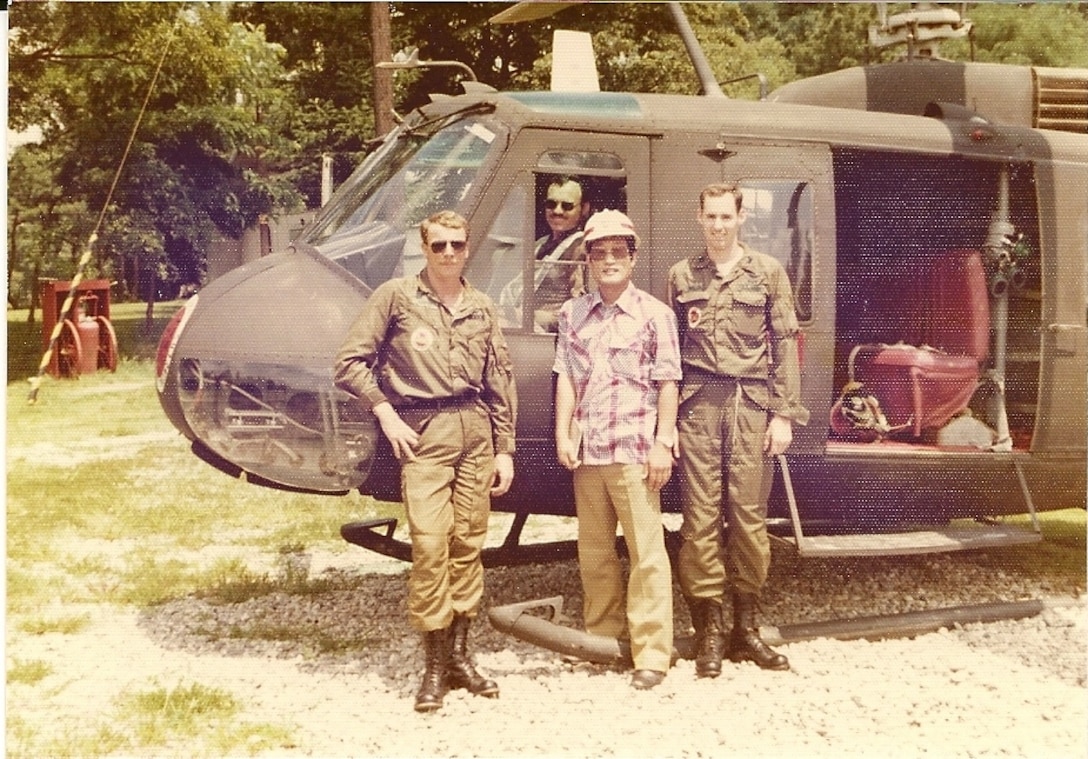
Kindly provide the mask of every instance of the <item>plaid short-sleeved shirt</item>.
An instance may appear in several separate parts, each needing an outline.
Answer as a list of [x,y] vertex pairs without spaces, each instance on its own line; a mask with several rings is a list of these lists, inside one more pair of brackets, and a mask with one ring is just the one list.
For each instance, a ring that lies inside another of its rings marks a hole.
[[596,291],[567,301],[559,312],[557,350],[553,370],[570,378],[576,394],[574,418],[582,430],[582,462],[591,465],[645,462],[654,441],[659,382],[681,380],[680,352],[675,315],[664,303],[630,284],[613,305],[606,305]]

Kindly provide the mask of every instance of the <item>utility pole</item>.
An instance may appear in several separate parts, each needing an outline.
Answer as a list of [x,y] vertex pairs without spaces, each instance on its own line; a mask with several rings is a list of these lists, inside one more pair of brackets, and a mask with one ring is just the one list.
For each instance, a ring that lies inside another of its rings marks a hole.
[[390,7],[389,2],[371,2],[370,9],[372,58],[373,98],[375,136],[379,137],[387,133],[394,127],[393,112],[393,71],[377,68],[378,63],[390,61],[392,57]]

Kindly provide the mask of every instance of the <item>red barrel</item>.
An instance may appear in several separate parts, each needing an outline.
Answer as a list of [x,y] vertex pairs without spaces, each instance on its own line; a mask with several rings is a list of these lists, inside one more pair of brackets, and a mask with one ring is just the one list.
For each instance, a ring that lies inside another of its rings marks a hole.
[[81,345],[81,361],[80,374],[94,373],[98,367],[99,341],[99,325],[97,321],[82,314],[77,323],[77,329]]

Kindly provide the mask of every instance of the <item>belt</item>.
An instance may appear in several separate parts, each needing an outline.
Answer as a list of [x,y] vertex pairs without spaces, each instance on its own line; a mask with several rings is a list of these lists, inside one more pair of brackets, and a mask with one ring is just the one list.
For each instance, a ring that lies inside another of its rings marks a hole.
[[474,390],[454,396],[430,399],[412,399],[398,406],[398,410],[410,410],[439,411],[456,409],[475,404],[479,396]]

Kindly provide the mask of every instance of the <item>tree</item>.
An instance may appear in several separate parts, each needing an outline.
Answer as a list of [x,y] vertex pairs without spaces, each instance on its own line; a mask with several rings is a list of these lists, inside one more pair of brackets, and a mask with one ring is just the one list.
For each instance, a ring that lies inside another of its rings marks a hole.
[[[1058,67],[1088,67],[1088,6],[1076,3],[1041,3],[1028,6],[980,3],[969,7],[966,15],[974,24],[973,34],[977,60],[985,62]],[[957,40],[942,45],[942,54],[959,59],[968,59],[968,41]]]
[[[262,214],[291,203],[298,193],[276,173],[277,164],[293,152],[282,136],[288,101],[283,94],[282,49],[265,41],[261,28],[229,21],[223,6],[158,3],[17,3],[10,8],[9,95],[13,126],[40,125],[51,186],[63,188],[65,197],[96,216],[104,207],[134,124],[140,124],[123,173],[106,210],[93,267],[101,276],[122,276],[122,291],[132,293],[140,289],[131,272],[153,272],[141,294],[152,302],[161,283],[199,281],[206,243],[213,234],[237,236]],[[36,182],[13,164],[8,189],[13,197],[27,195],[19,186]],[[160,61],[163,67],[143,113],[141,109]],[[18,250],[26,250],[16,229],[14,236]]]

